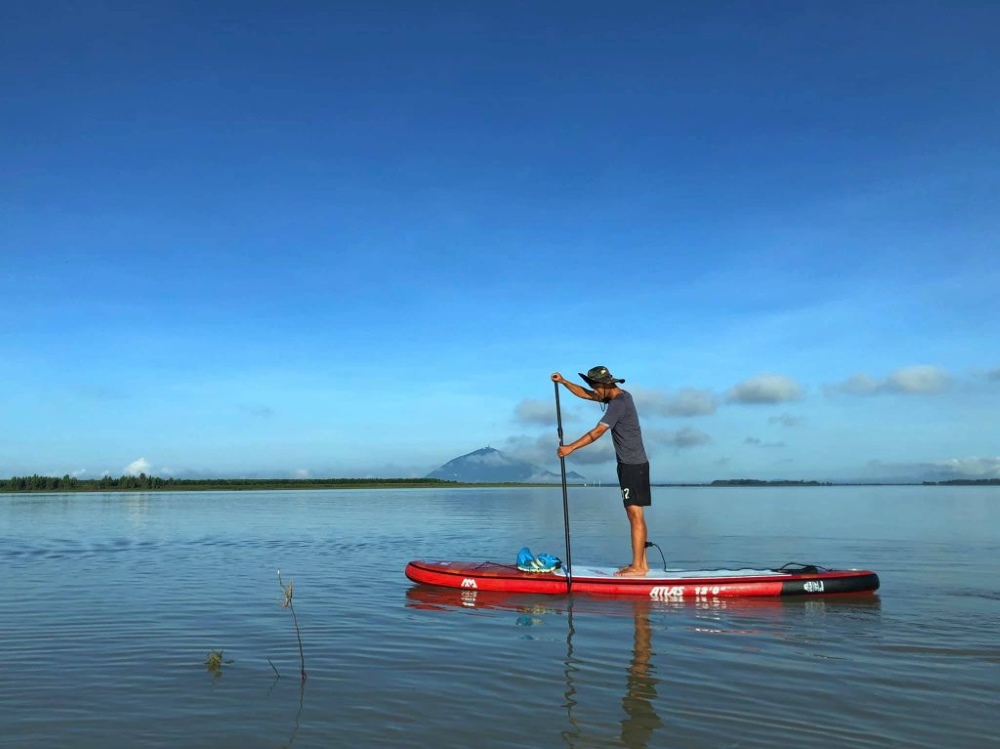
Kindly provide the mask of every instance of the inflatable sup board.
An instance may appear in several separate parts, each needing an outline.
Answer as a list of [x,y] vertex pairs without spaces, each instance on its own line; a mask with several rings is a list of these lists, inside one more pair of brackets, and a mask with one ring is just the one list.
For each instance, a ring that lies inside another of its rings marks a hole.
[[447,561],[411,561],[405,568],[405,575],[415,583],[441,587],[488,591],[564,595],[570,592],[616,596],[642,596],[657,600],[697,600],[736,597],[854,594],[877,591],[880,583],[876,572],[856,569],[836,570],[814,565],[791,563],[778,568],[762,569],[650,570],[645,577],[615,577],[616,568],[573,565],[569,579],[563,569],[547,572],[529,572],[520,570],[514,565],[491,562]]

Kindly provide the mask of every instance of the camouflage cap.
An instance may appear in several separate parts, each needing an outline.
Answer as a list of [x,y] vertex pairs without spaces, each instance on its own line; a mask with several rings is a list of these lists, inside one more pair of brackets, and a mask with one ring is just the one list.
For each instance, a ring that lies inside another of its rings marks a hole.
[[590,385],[600,384],[607,385],[614,385],[620,383],[624,383],[625,379],[616,379],[605,366],[595,366],[589,370],[587,374],[578,373],[580,377]]

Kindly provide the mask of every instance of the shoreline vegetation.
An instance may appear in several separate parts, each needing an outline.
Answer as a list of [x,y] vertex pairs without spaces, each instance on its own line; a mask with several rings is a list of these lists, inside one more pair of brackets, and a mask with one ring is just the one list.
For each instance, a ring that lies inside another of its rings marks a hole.
[[[432,478],[326,478],[304,479],[252,478],[185,479],[154,477],[143,473],[137,476],[125,475],[118,477],[104,476],[98,479],[81,479],[67,475],[62,477],[42,476],[37,475],[0,479],[0,493],[135,492],[192,491],[311,490],[328,489],[391,488],[422,488],[559,486],[556,484],[537,484],[510,482],[463,482]],[[843,486],[1000,486],[1000,478],[985,479],[956,479],[939,481],[907,482],[830,482],[783,480],[728,479],[702,483],[653,483],[658,487],[820,487]],[[601,486],[602,484],[573,482],[571,486]],[[605,483],[609,488],[615,484]]]
[[38,475],[0,479],[0,492],[88,492],[205,491],[235,491],[293,489],[370,488],[406,488],[437,487],[458,485],[454,482],[437,479],[413,478],[327,478],[305,479],[251,478],[188,479],[164,478],[143,474],[135,475],[123,475],[117,478],[106,475],[98,479],[81,479],[71,476],[55,477]]

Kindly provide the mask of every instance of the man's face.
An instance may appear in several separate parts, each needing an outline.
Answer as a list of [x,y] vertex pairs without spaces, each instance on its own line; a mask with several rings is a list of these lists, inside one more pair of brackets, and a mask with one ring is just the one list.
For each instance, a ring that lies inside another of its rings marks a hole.
[[605,384],[595,383],[594,386],[594,391],[598,396],[602,400],[606,400],[610,397],[611,387]]

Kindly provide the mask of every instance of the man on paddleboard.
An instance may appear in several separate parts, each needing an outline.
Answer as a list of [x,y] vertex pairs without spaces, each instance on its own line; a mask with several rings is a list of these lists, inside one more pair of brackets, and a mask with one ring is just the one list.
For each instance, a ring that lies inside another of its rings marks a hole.
[[617,458],[617,469],[624,506],[630,523],[633,558],[631,564],[621,568],[616,574],[622,576],[645,576],[648,571],[646,552],[647,530],[643,508],[651,504],[651,496],[648,461],[644,448],[637,411],[630,393],[617,386],[626,380],[614,378],[605,366],[598,366],[579,376],[593,389],[588,389],[567,380],[558,372],[551,374],[551,380],[562,385],[579,398],[600,402],[606,410],[598,424],[576,441],[558,448],[557,453],[560,458],[564,458],[576,450],[595,442],[607,431],[611,431]]

